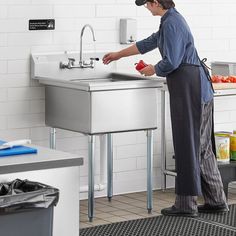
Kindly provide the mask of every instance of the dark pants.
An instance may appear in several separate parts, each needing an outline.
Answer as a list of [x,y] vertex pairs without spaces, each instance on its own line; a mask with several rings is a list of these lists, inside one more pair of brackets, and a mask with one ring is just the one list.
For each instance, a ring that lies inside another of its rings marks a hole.
[[[212,142],[211,138],[212,130],[212,118],[213,104],[213,100],[205,104],[202,104],[200,134],[199,160],[200,166],[201,184],[202,192],[205,202],[213,206],[213,205],[226,204],[226,199],[221,178],[220,173],[218,169],[217,162],[216,158],[212,150]],[[177,195],[176,198],[175,206],[183,210],[197,210],[197,196],[185,196]]]

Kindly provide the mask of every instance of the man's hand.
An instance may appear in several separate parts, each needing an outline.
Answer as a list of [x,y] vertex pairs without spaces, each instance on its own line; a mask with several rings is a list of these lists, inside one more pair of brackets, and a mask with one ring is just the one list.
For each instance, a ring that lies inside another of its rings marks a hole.
[[140,54],[140,52],[139,52],[137,47],[136,44],[133,44],[133,45],[119,51],[115,52],[110,52],[104,55],[103,59],[103,63],[106,64],[108,64],[113,61],[119,60],[121,58],[130,56]]
[[147,76],[151,76],[155,74],[155,69],[153,65],[150,64],[144,68],[143,69],[139,71],[142,75]]
[[119,52],[112,52],[105,54],[103,58],[103,62],[104,64],[108,64],[113,61],[118,60],[121,58]]

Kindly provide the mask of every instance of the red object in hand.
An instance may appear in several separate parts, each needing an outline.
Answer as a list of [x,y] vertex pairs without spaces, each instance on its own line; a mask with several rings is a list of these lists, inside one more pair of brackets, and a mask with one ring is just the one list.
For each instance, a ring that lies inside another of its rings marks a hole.
[[141,60],[137,63],[134,64],[136,65],[135,69],[139,71],[146,67],[147,66],[149,66],[142,60]]

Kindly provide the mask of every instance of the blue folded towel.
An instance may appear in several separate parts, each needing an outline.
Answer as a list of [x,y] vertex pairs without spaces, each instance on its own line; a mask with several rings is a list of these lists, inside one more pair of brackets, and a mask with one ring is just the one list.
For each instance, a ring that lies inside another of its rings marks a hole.
[[[4,149],[0,150],[0,157],[7,156],[17,155],[26,154],[30,154],[37,153],[37,149],[35,148],[24,146],[16,146],[12,148]],[[0,145],[3,145],[1,144],[5,143],[5,141],[1,141],[0,139]]]

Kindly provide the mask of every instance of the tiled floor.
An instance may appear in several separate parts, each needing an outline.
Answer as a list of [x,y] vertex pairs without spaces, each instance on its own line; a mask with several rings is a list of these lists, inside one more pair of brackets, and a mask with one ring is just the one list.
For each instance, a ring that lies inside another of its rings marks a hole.
[[[155,216],[160,214],[161,209],[167,207],[171,206],[174,202],[175,196],[173,189],[169,189],[164,192],[160,191],[153,191],[153,210],[151,214],[148,214],[146,208],[146,192],[133,193],[129,194],[119,195],[113,197],[110,203],[105,197],[95,199],[95,216],[93,222],[88,222],[87,211],[87,200],[80,201],[80,228],[90,227],[98,225],[107,224],[115,222],[130,220],[135,219]],[[228,204],[236,204],[236,190],[235,186],[229,189]],[[199,199],[199,203],[201,203],[203,199]]]

